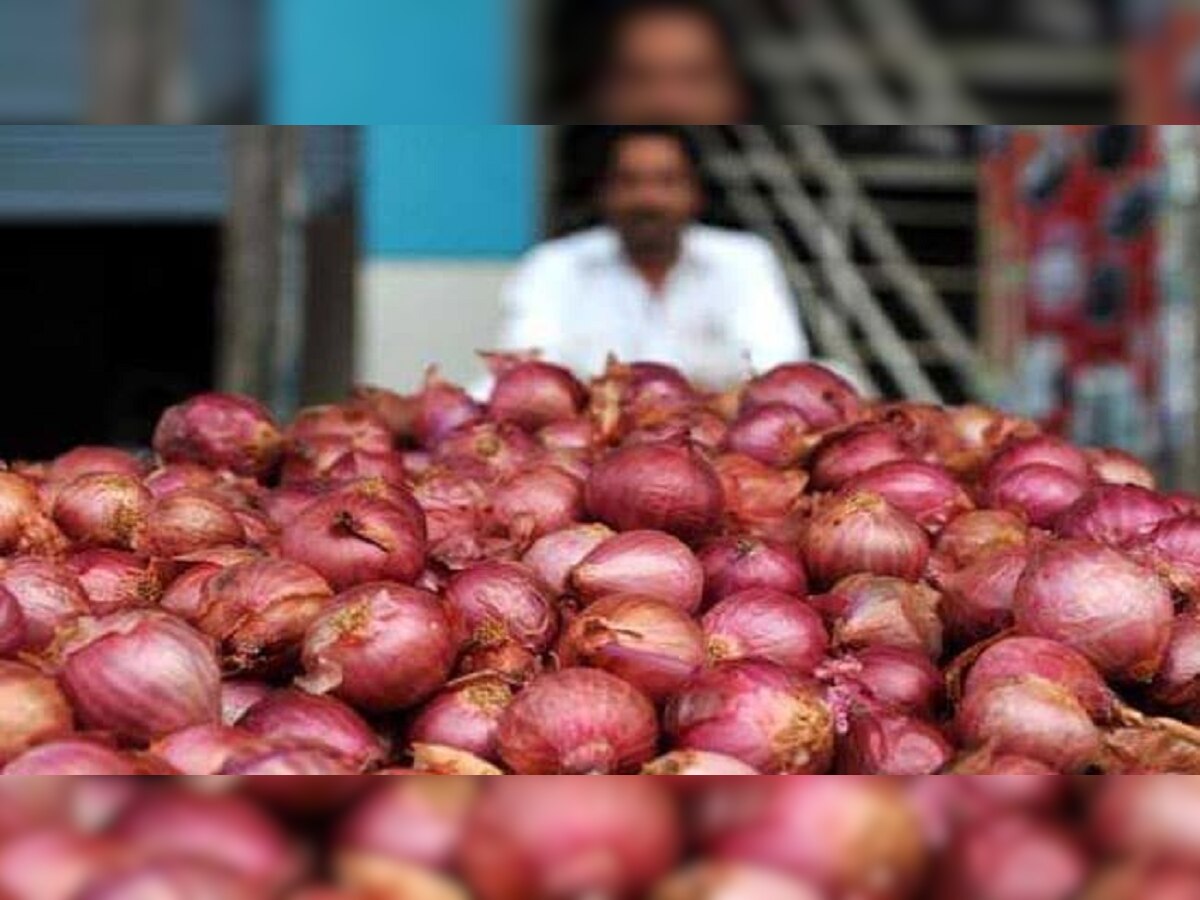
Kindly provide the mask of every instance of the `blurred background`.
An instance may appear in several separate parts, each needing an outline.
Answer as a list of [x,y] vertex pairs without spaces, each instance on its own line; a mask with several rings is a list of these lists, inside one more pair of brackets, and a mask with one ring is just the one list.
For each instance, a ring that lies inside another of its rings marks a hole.
[[258,395],[280,413],[343,394],[356,380],[411,390],[434,362],[450,378],[474,385],[484,373],[475,351],[498,343],[501,291],[521,257],[539,242],[595,224],[605,121],[688,124],[702,157],[708,222],[757,233],[772,243],[815,357],[835,361],[876,395],[945,403],[992,402],[1032,416],[1082,442],[1120,446],[1156,462],[1169,484],[1200,488],[1196,361],[1200,152],[1200,14],[1191,4],[1124,0],[778,0],[635,2],[449,0],[439,3],[206,0],[8,0],[0,6],[0,294],[4,302],[2,458],[47,456],[82,442],[143,443],[163,406],[210,386]]

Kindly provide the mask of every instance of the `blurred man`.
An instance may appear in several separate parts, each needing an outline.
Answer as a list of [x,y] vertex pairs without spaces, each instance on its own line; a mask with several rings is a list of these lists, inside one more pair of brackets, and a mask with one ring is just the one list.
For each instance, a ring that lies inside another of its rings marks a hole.
[[604,225],[536,248],[525,260],[504,290],[506,320],[501,343],[507,349],[541,349],[544,357],[586,374],[600,371],[610,351],[625,360],[650,360],[674,364],[705,385],[720,387],[780,363],[807,357],[808,348],[782,268],[769,245],[759,237],[698,225],[697,220],[705,201],[697,154],[684,132],[665,125],[617,129],[609,141],[599,200]]
[[736,44],[733,34],[714,6],[703,0],[634,0],[625,3],[611,20],[603,43],[603,56],[592,102],[593,112],[599,122],[620,123],[720,124],[741,121],[747,116],[748,92],[736,59]]

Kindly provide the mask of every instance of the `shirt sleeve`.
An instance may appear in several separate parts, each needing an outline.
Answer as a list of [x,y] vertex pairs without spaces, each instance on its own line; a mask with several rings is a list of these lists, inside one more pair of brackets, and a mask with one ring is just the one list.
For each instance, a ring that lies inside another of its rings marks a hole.
[[741,340],[750,353],[751,363],[761,373],[783,363],[809,359],[810,349],[799,316],[796,302],[783,266],[770,244],[758,239],[747,259],[741,282],[741,312],[738,318]]
[[502,288],[501,297],[502,321],[496,349],[516,351],[541,350],[545,359],[554,360],[561,345],[561,324],[556,310],[566,286],[561,267],[547,248],[539,248],[526,256]]

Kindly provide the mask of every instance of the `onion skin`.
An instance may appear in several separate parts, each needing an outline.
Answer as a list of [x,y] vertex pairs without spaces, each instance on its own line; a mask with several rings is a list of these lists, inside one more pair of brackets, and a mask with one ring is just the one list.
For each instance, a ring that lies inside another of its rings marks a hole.
[[496,766],[468,752],[454,748],[436,745],[414,744],[412,749],[414,773],[445,776],[498,776],[506,774]]
[[135,478],[125,475],[99,473],[79,477],[59,490],[53,508],[54,520],[68,538],[80,545],[132,549],[140,539],[152,501],[149,491]]
[[269,413],[256,401],[237,395],[210,393],[197,396],[167,410],[160,419],[153,437],[154,449],[165,462],[193,462],[217,469],[226,469],[240,475],[262,477],[274,468],[283,449],[283,438]]
[[[218,774],[248,777],[253,776],[347,776],[360,774],[354,766],[340,757],[318,747],[299,747],[292,749],[272,750],[265,753],[253,753],[231,759]],[[297,788],[279,782],[279,790],[294,792]],[[263,791],[271,782],[259,782],[255,793]]]
[[395,584],[379,583],[364,585],[343,593],[307,627],[302,652],[305,673],[300,685],[313,693],[330,693],[355,707],[373,712],[389,712],[408,708],[428,698],[446,682],[454,667],[459,649],[454,638],[459,625],[436,595]]
[[593,669],[568,669],[561,672],[541,675],[518,695],[501,718],[498,736],[499,753],[508,768],[517,774],[617,774],[635,771],[654,756],[659,733],[654,707],[644,695],[618,677]]
[[942,674],[923,652],[875,645],[830,661],[817,670],[817,677],[848,697],[862,699],[869,707],[922,718],[932,718],[943,696],[944,684]]
[[1011,626],[1013,622],[1013,602],[1017,584],[1028,563],[1028,551],[1023,549],[1003,552],[986,558],[943,579],[941,583],[943,594],[941,614],[950,635],[959,643],[972,643],[989,637]]
[[1001,510],[976,510],[957,517],[940,533],[930,565],[931,572],[936,580],[953,572],[969,567],[994,555],[1024,548],[1029,542],[1029,528],[1023,519],[1013,513]]
[[1173,622],[1170,642],[1163,663],[1151,688],[1151,696],[1158,703],[1167,707],[1185,710],[1185,718],[1194,722],[1200,718],[1200,612],[1192,611],[1179,614]]
[[437,464],[477,477],[492,479],[511,474],[534,463],[542,454],[542,449],[532,437],[517,426],[510,423],[479,422],[459,428],[447,435],[438,443],[434,458]]
[[513,423],[529,431],[533,431],[558,421],[569,420],[579,413],[586,400],[586,390],[569,371],[559,366],[539,361],[520,361],[493,355],[488,360],[496,379],[488,401],[488,412],[495,421]]
[[176,557],[209,548],[239,544],[246,538],[243,528],[235,514],[216,498],[201,491],[191,490],[179,490],[155,502],[149,510],[139,548],[150,555],[161,557]]
[[79,739],[44,743],[32,748],[5,766],[2,775],[7,776],[53,776],[76,775],[84,776],[135,775],[139,774],[137,766],[131,759],[113,750],[91,741]]
[[1114,485],[1133,485],[1153,491],[1157,488],[1156,478],[1151,470],[1143,463],[1131,454],[1112,448],[1085,450],[1096,478],[1103,483]]
[[72,555],[67,562],[87,596],[90,609],[96,614],[101,615],[133,609],[153,607],[161,598],[167,573],[162,566],[147,558],[123,551],[97,548],[80,551]]
[[0,766],[6,765],[32,747],[67,736],[73,731],[73,714],[66,698],[53,679],[22,663],[0,660]]
[[720,664],[700,674],[669,702],[665,718],[666,728],[676,748],[716,752],[736,758],[765,774],[808,774],[829,772],[834,750],[834,717],[815,684],[770,663],[745,661]]
[[365,581],[394,581],[410,585],[424,569],[426,538],[423,513],[409,495],[404,494],[412,508],[405,508],[363,491],[344,490],[316,500],[304,508],[283,530],[280,547],[284,556],[310,566],[327,579],[335,589],[343,590]]
[[90,614],[91,608],[87,595],[72,572],[58,563],[33,557],[22,557],[8,563],[0,562],[0,587],[17,599],[24,621],[24,650],[41,651],[52,642],[58,629],[83,616]]
[[839,490],[852,479],[883,465],[913,459],[913,454],[895,430],[885,425],[862,424],[835,433],[821,442],[812,453],[809,463],[814,488],[823,491]]
[[135,867],[110,870],[80,894],[73,896],[75,900],[138,900],[161,897],[168,898],[212,898],[222,900],[254,900],[262,896],[261,887],[221,866],[186,858],[171,858],[143,864]]
[[945,467],[918,461],[896,461],[878,466],[851,479],[844,486],[845,491],[875,493],[929,531],[936,533],[957,517],[973,509],[975,504]]
[[480,647],[492,647],[511,641],[535,654],[549,649],[558,632],[558,618],[550,590],[527,569],[519,564],[499,561],[490,561],[477,564],[455,575],[447,586],[444,599],[461,621],[471,643]]
[[1160,525],[1129,552],[1130,556],[1152,568],[1176,590],[1193,599],[1200,598],[1200,517],[1189,515],[1179,517]]
[[233,679],[223,680],[221,692],[222,721],[225,726],[235,726],[250,708],[261,700],[266,698],[273,690],[269,685],[263,682]]
[[1089,862],[1082,848],[1070,837],[1053,826],[1017,812],[987,820],[961,831],[948,850],[937,893],[938,900],[956,900],[967,897],[983,900],[1068,900],[1077,896],[1089,879]]
[[699,555],[704,575],[704,602],[709,607],[734,594],[753,588],[763,588],[803,598],[808,592],[807,575],[798,556],[780,543],[748,537],[727,536],[710,542]]
[[14,900],[74,900],[85,895],[88,886],[99,880],[121,860],[118,847],[106,838],[82,834],[61,824],[26,830],[0,845],[0,896]]
[[68,542],[53,522],[42,510],[37,486],[30,480],[16,473],[0,470],[0,555],[16,552],[22,553],[51,554],[61,552]]
[[1022,514],[1034,527],[1049,528],[1088,492],[1088,484],[1085,479],[1060,467],[1044,464],[1032,464],[1012,469],[992,478],[983,499],[988,506]]
[[564,667],[587,666],[610,672],[637,688],[652,700],[660,703],[683,686],[704,666],[706,658],[704,635],[691,617],[673,605],[650,596],[634,594],[614,594],[594,603],[572,620],[565,629],[559,645],[559,657]]
[[0,659],[14,654],[25,646],[27,639],[27,631],[24,614],[21,605],[15,596],[4,588],[0,586]]
[[333,593],[328,584],[314,571],[306,566],[285,560],[265,559],[231,566],[216,573],[204,586],[201,609],[195,623],[200,630],[220,642],[227,669],[236,671],[266,673],[286,665],[298,655],[303,636],[308,627],[332,602]]
[[348,449],[379,453],[387,452],[393,449],[393,434],[387,424],[370,410],[352,406],[325,405],[309,407],[298,412],[286,432],[286,438],[292,445],[312,441],[339,441]]
[[384,762],[386,751],[382,741],[352,708],[333,698],[308,694],[302,691],[288,689],[277,691],[253,706],[239,722],[239,727],[252,734],[280,746],[308,746],[340,757],[361,771]]
[[770,403],[781,403],[789,405],[801,412],[815,429],[824,429],[839,425],[851,419],[860,411],[860,401],[854,388],[845,380],[828,369],[808,362],[782,365],[751,381],[743,394],[741,407],[744,412]]
[[839,610],[833,629],[833,642],[841,648],[856,649],[878,646],[886,646],[922,652],[935,660],[941,656],[943,644],[942,624],[938,614],[941,597],[937,592],[923,584],[915,584],[897,579],[867,575],[856,575],[840,581],[833,589],[832,595]]
[[783,468],[795,465],[800,461],[810,441],[809,434],[812,429],[808,421],[800,411],[786,404],[774,403],[752,408],[741,414],[729,429],[725,443],[726,449],[732,452],[742,454],[771,467]]
[[60,683],[83,724],[92,728],[108,731],[128,741],[144,743],[189,726],[220,721],[220,672],[211,642],[175,618],[159,611],[130,611],[98,619],[83,619],[58,649]]
[[567,897],[637,898],[671,870],[682,852],[681,827],[670,795],[656,779],[552,779],[489,782],[470,818],[460,858],[461,871],[478,900],[552,900]]
[[864,493],[849,493],[836,498],[815,514],[809,525],[803,544],[803,554],[807,573],[818,585],[831,586],[847,576],[863,573],[895,577],[915,582],[924,571],[930,550],[929,539],[921,527],[876,495]]
[[936,774],[952,760],[954,754],[950,743],[933,725],[916,718],[890,713],[852,715],[848,733],[839,744],[838,773],[845,775],[870,775],[915,776]]
[[1149,681],[1158,670],[1166,651],[1174,609],[1170,592],[1163,583],[1152,573],[1105,546],[1078,541],[1049,542],[1036,549],[1017,587],[1013,609],[1018,630],[1024,634],[1057,640],[1083,653],[1105,676],[1122,681]]
[[225,725],[204,724],[190,727],[167,736],[151,744],[151,752],[181,773],[192,776],[216,775],[229,760],[237,756],[255,752],[263,753],[270,749],[269,745],[260,738],[241,729]]
[[118,448],[101,446],[79,446],[56,457],[49,467],[47,474],[47,481],[64,485],[84,475],[95,474],[119,474],[140,480],[146,473],[146,466],[134,455]]
[[578,479],[551,465],[541,465],[513,474],[496,486],[491,497],[491,514],[493,521],[502,526],[507,533],[523,542],[529,542],[548,533],[567,527],[583,518],[583,487]]
[[796,543],[803,530],[803,518],[807,513],[804,492],[809,477],[801,470],[775,470],[738,454],[723,454],[715,459],[713,464],[721,483],[726,502],[725,517],[729,530],[782,542],[791,545]]
[[1175,518],[1177,514],[1171,502],[1161,495],[1147,489],[1130,485],[1098,485],[1062,514],[1056,525],[1057,534],[1065,538],[1090,540],[1116,547],[1129,547],[1148,535],[1160,525]]
[[463,679],[461,683],[449,686],[425,705],[416,716],[408,730],[408,741],[414,744],[439,745],[461,750],[492,763],[499,762],[497,739],[500,719],[514,697],[514,690],[506,679],[490,674]]
[[1079,772],[1100,758],[1101,736],[1085,708],[1067,689],[1037,676],[1025,676],[968,694],[957,710],[956,728],[968,748],[988,747],[998,754],[1023,756],[1043,762],[1061,772]]
[[587,555],[616,533],[599,522],[573,525],[540,537],[525,553],[520,561],[559,596],[566,592],[572,570],[582,562]]
[[1087,482],[1091,474],[1091,467],[1085,452],[1062,439],[1048,435],[1039,435],[1032,437],[1010,441],[991,460],[984,475],[985,485],[994,486],[997,481],[1012,471],[1030,465],[1046,465],[1065,471],[1079,481]]
[[644,766],[641,775],[689,776],[740,776],[760,774],[757,770],[734,758],[715,753],[700,751],[676,751],[660,757]]
[[1179,865],[1194,869],[1200,860],[1200,841],[1191,825],[1200,813],[1200,786],[1194,778],[1180,777],[1106,778],[1090,810],[1089,830],[1098,846],[1107,853],[1163,865]]
[[687,613],[694,613],[700,608],[704,587],[704,571],[698,559],[679,539],[660,531],[636,530],[615,535],[596,547],[571,573],[570,585],[585,602],[620,593],[638,593],[653,596]]
[[715,662],[754,659],[771,662],[797,674],[811,675],[821,663],[829,647],[829,636],[819,615],[797,597],[764,588],[752,588],[729,596],[707,612],[701,621],[709,659]]
[[587,509],[596,518],[619,531],[629,531],[641,529],[664,531],[689,543],[703,537],[718,528],[724,507],[723,489],[715,471],[697,452],[683,447],[653,444],[628,447],[615,451],[595,466],[587,483],[585,493]]
[[434,368],[427,372],[422,391],[416,397],[416,407],[413,425],[413,432],[419,446],[430,449],[436,447],[444,438],[457,429],[468,426],[482,418],[483,409],[465,390],[442,379]]
[[823,896],[814,889],[790,878],[757,867],[705,862],[700,862],[673,875],[659,884],[650,896],[650,900],[752,900],[757,897],[766,900],[822,900]]

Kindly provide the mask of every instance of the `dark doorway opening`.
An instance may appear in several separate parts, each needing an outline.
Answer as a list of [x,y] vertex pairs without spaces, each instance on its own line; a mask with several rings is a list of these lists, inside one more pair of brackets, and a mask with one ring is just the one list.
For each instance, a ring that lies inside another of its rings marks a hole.
[[216,304],[220,274],[220,227],[215,223],[75,226],[35,225],[0,226],[0,328],[5,336],[0,357],[0,459],[42,459],[82,443],[108,443],[136,448],[148,446],[154,424],[163,407],[212,386]]

